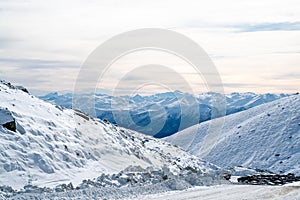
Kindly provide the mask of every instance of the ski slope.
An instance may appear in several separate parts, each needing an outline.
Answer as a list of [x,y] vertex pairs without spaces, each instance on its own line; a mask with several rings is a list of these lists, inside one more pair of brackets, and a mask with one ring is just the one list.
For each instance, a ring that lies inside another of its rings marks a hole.
[[[276,173],[293,173],[300,174],[300,95],[296,95],[287,97],[268,103],[234,114],[221,118],[199,124],[184,130],[165,139],[167,141],[180,146],[189,152],[217,165],[224,167],[231,166],[240,166],[263,169],[272,171]],[[221,131],[208,131],[212,123],[222,122],[224,119],[224,124]]]

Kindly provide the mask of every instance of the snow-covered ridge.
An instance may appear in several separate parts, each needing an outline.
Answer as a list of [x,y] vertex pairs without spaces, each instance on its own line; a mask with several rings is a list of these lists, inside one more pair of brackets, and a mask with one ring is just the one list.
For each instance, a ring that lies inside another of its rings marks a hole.
[[[160,170],[163,166],[175,173],[187,167],[198,170],[202,173],[207,173],[217,169],[217,167],[190,155],[181,149],[164,141],[158,140],[151,137],[118,127],[110,123],[106,123],[100,120],[92,118],[80,112],[62,108],[43,101],[9,84],[0,82],[0,116],[1,120],[0,127],[0,185],[9,185],[16,189],[28,184],[48,187],[55,186],[59,184],[72,182],[75,186],[84,179],[89,179],[97,177],[102,173],[107,174],[117,173],[129,166],[139,166],[143,168],[152,167]],[[3,126],[2,124],[12,120],[15,122],[15,130]]]
[[189,128],[167,138],[166,141],[176,144],[187,150],[189,152],[217,165],[224,166],[242,166],[262,169],[272,171],[276,173],[293,173],[300,174],[300,95],[296,95],[287,97],[265,104],[231,115],[225,117],[224,125],[221,132],[215,132],[213,131],[208,134],[209,125],[215,120],[202,123]]

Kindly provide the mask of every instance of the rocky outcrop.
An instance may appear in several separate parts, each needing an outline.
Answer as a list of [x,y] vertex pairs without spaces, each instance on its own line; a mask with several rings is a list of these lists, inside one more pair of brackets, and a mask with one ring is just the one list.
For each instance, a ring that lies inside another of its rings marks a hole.
[[15,121],[10,121],[12,122],[9,122],[5,124],[2,125],[3,127],[11,131],[16,132],[16,125]]
[[29,94],[29,91],[27,90],[28,89],[22,86],[16,86],[15,88],[20,90],[24,92]]
[[295,174],[290,173],[286,175],[273,174],[275,175],[259,175],[247,176],[241,177],[237,179],[239,183],[249,184],[256,185],[282,185],[293,182],[300,181],[300,177],[295,176]]
[[0,125],[7,129],[11,131],[16,132],[17,126],[16,127],[16,122],[12,114],[9,110],[1,108],[0,109]]
[[11,89],[15,89],[20,90],[26,93],[30,93],[29,92],[25,87],[21,86],[15,86],[13,85],[9,82],[3,81],[5,80],[0,80],[0,84],[1,83],[7,86]]

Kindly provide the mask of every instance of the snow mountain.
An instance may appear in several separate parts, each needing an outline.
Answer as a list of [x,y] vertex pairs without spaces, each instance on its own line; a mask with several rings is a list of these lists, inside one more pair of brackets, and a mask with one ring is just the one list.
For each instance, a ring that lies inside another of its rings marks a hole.
[[181,149],[164,141],[116,126],[106,121],[92,118],[79,111],[63,108],[46,102],[31,95],[23,88],[18,88],[2,80],[0,83],[0,185],[7,185],[11,186],[15,189],[21,188],[26,185],[34,185],[52,187],[59,184],[72,182],[74,185],[78,184],[84,179],[91,179],[99,176],[102,174],[115,174],[131,166],[143,168],[151,167],[157,170],[166,169],[175,173],[185,168],[194,169],[202,173],[212,172],[219,168],[187,153]]
[[[293,173],[300,174],[300,95],[296,95],[287,97],[268,103],[234,114],[202,123],[184,130],[164,139],[181,147],[189,152],[217,165],[224,167],[241,166],[269,170],[276,173]],[[221,122],[225,120],[221,131],[212,130],[208,131],[213,123]]]
[[[116,123],[123,127],[159,138],[166,137],[191,126],[211,119],[213,110],[218,110],[213,105],[212,101],[217,97],[226,101],[226,116],[235,113],[269,102],[288,96],[287,94],[266,94],[244,93],[234,93],[226,95],[210,92],[201,94],[197,96],[179,91],[160,93],[148,96],[136,95],[132,97],[128,96],[115,97],[104,94],[94,94],[96,113],[96,117],[103,120],[107,120],[112,123]],[[72,102],[73,94],[71,93],[60,94],[53,92],[39,98],[67,108],[72,108]],[[89,108],[82,106],[82,110],[88,113]],[[81,94],[82,98],[83,99],[92,94]],[[166,122],[160,127],[162,119]],[[186,119],[186,124],[181,122],[182,119]],[[118,120],[116,119],[115,115],[120,116]],[[118,99],[118,103],[114,103],[116,98]],[[128,118],[128,112],[130,116]]]

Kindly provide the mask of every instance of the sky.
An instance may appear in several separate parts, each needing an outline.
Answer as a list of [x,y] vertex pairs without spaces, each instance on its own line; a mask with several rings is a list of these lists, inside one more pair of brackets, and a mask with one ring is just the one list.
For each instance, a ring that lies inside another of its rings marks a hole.
[[[214,63],[221,77],[225,93],[237,92],[276,93],[292,93],[300,91],[300,0],[254,0],[250,1],[232,0],[217,1],[181,0],[130,0],[126,1],[118,0],[55,0],[51,1],[37,0],[0,0],[0,78],[26,87],[33,91],[72,91],[81,67],[93,50],[110,38],[124,32],[142,28],[160,28],[175,31],[184,35],[198,43],[208,54]],[[196,93],[203,92],[210,90],[205,87],[205,80],[193,71],[193,68],[174,56],[152,51],[144,51],[135,53],[125,56],[112,65],[105,76],[99,81],[98,88],[105,90],[113,90],[122,76],[130,71],[132,67],[151,63],[166,65],[180,73]],[[154,93],[164,91],[166,87],[156,84],[143,83],[144,78],[142,73],[141,76],[124,84],[128,88],[135,88],[138,93]],[[169,79],[175,88],[179,90],[185,90],[181,82],[169,75],[158,71],[148,72],[165,79]]]

